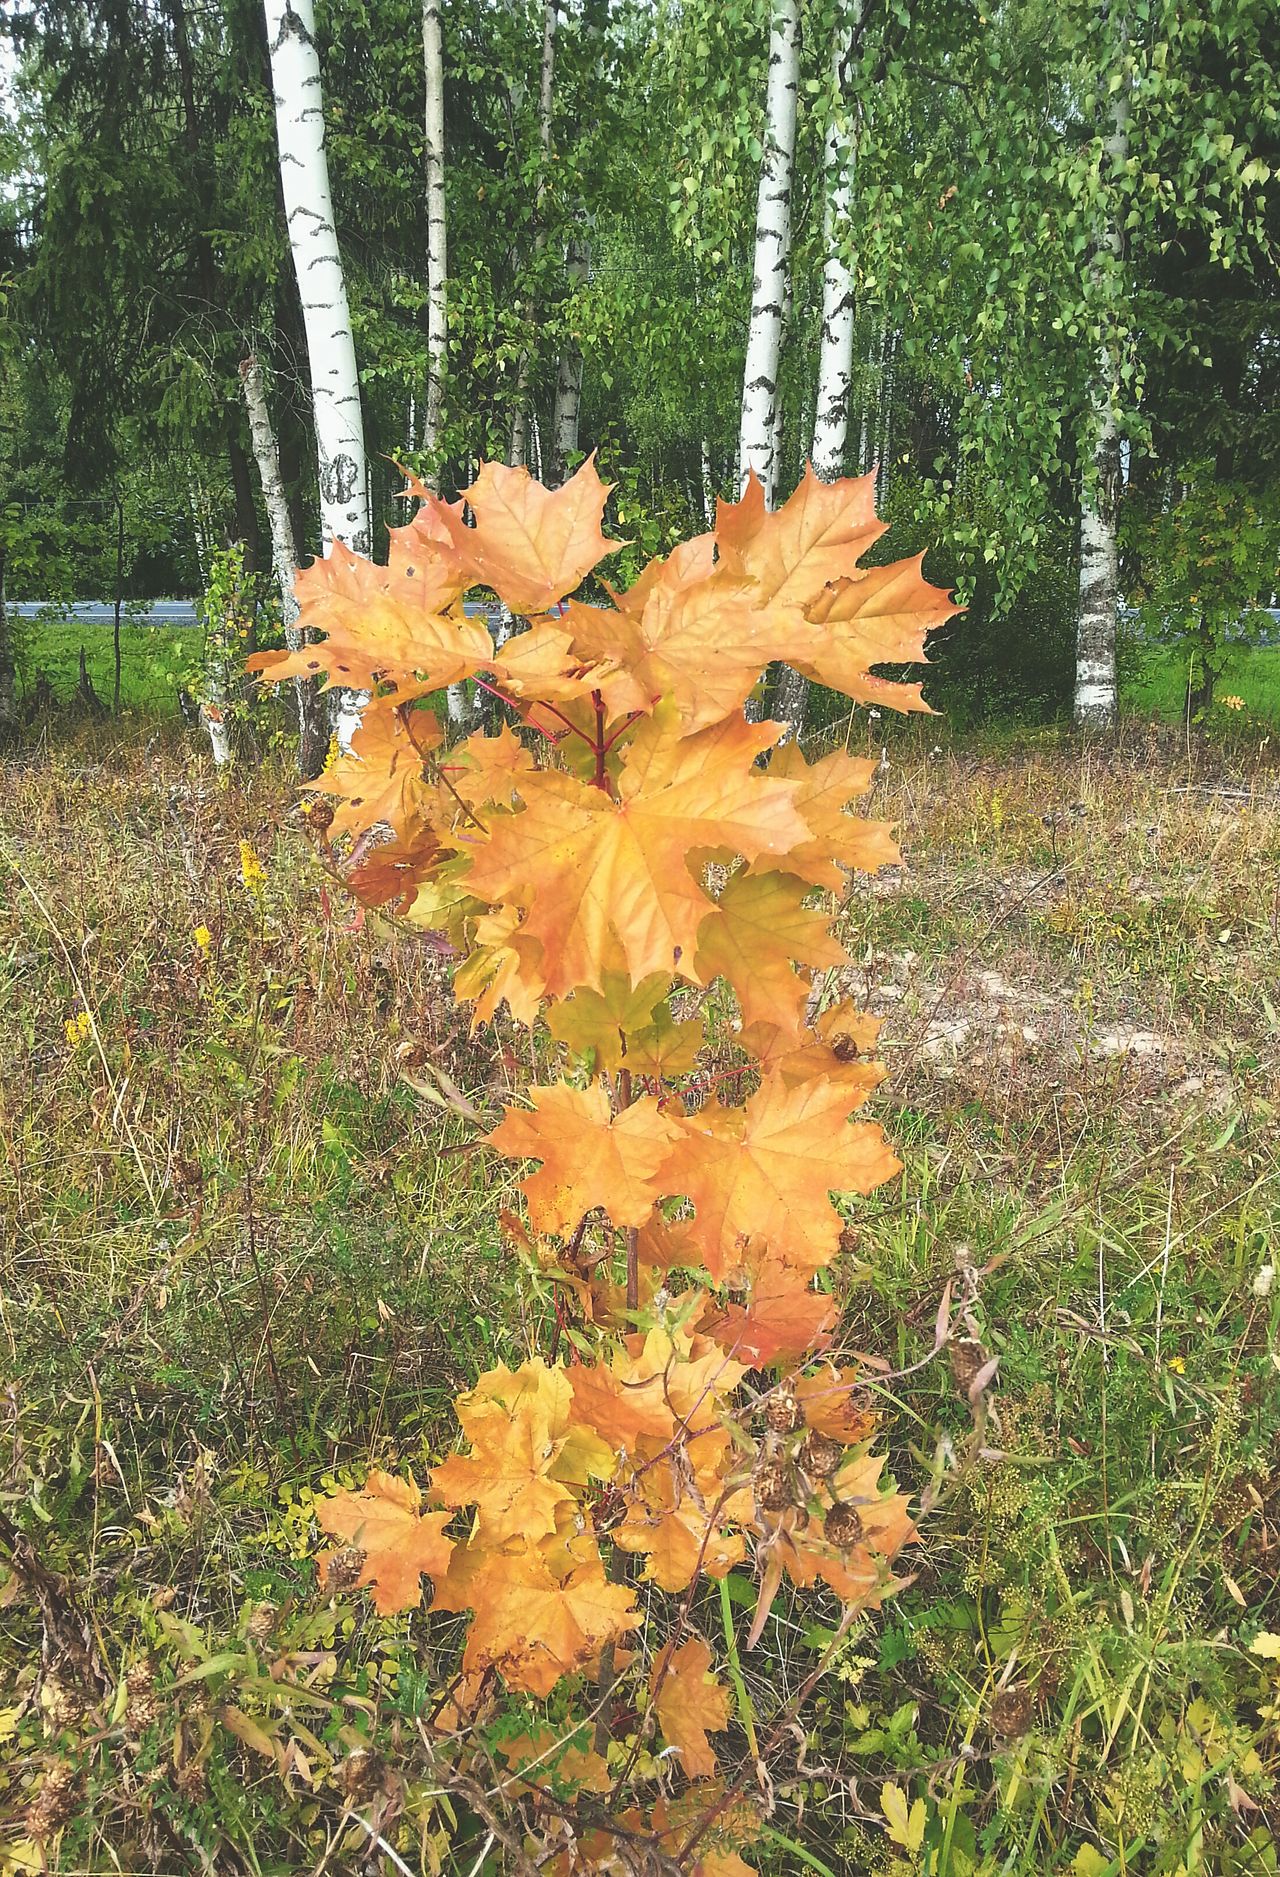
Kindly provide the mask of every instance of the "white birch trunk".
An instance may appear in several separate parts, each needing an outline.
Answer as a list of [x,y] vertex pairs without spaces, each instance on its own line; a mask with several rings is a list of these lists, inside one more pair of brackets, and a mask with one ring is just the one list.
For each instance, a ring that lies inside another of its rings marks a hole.
[[[811,453],[814,472],[827,482],[842,475],[847,438],[854,337],[853,276],[841,249],[851,217],[856,147],[849,110],[844,99],[845,70],[862,17],[864,0],[853,0],[848,15],[836,18],[831,51],[831,114],[824,145],[824,262],[822,319]],[[790,736],[799,737],[803,732],[809,692],[809,680],[789,666],[779,672],[773,713],[788,724]]]
[[[1121,443],[1117,409],[1120,392],[1120,338],[1111,298],[1120,287],[1124,261],[1122,228],[1118,207],[1113,201],[1105,210],[1095,235],[1090,278],[1101,291],[1103,333],[1091,395],[1091,460],[1082,479],[1079,596],[1074,716],[1078,726],[1099,729],[1113,724],[1117,709],[1116,647],[1119,588],[1117,528],[1121,473]],[[1108,195],[1129,156],[1129,88],[1127,80],[1115,92],[1101,153]],[[1127,55],[1127,36],[1122,19],[1118,50],[1121,60]]]
[[702,502],[705,526],[709,530],[714,529],[716,502],[715,485],[711,457],[708,442],[704,437],[700,443],[700,463]]
[[[300,650],[305,636],[296,623],[299,611],[294,585],[298,562],[297,547],[259,360],[252,355],[243,361],[240,368],[253,450],[269,524],[273,570],[280,599],[281,617],[285,639],[290,650]],[[319,772],[326,754],[328,735],[321,698],[314,685],[301,678],[294,679],[299,731],[298,759],[300,772],[308,780]]]
[[[344,276],[336,235],[326,153],[322,82],[316,45],[313,0],[264,0],[273,84],[280,169],[290,246],[299,288],[308,353],[317,448],[322,534],[326,549],[337,539],[364,556],[372,552],[368,476],[357,366]],[[335,694],[333,726],[340,748],[349,749],[367,699],[362,692],[342,690]]]
[[444,378],[446,366],[448,269],[445,182],[444,93],[441,17],[441,0],[423,0],[423,40],[425,95],[425,168],[427,223],[428,330],[427,341],[428,379],[423,446],[429,457],[428,482],[435,489],[438,473],[434,458],[440,446]]
[[773,0],[770,34],[763,156],[758,190],[752,303],[745,360],[739,443],[739,474],[742,485],[753,468],[763,484],[767,503],[772,504],[776,479],[775,448],[775,415],[789,261],[798,73],[798,0]]
[[336,238],[325,143],[322,82],[315,42],[313,0],[265,0],[282,183],[290,245],[299,287],[309,359],[317,442],[323,532],[326,548],[337,538],[355,552],[368,555],[371,543],[366,458],[357,367],[344,275]]
[[816,405],[811,457],[815,473],[828,482],[842,474],[847,440],[854,339],[854,295],[852,271],[843,257],[843,242],[850,224],[857,153],[854,120],[844,98],[845,68],[862,21],[864,0],[853,0],[847,19],[837,21],[832,44],[832,111],[824,146],[824,251],[823,300]]
[[[546,237],[542,213],[551,156],[552,141],[556,31],[558,22],[558,0],[545,0],[543,15],[543,40],[540,67],[538,114],[539,163],[535,196],[533,256],[536,263],[544,250]],[[527,406],[532,363],[530,349],[525,347],[519,361],[515,408],[513,412],[508,459],[512,466],[523,466],[528,448],[528,419]],[[539,310],[536,301],[529,301],[524,309],[525,319],[536,324]]]

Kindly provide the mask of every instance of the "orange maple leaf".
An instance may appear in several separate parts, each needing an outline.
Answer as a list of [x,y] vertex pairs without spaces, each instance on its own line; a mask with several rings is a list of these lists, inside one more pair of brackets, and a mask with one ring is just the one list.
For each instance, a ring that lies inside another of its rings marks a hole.
[[[421,1494],[412,1480],[404,1481],[381,1470],[369,1471],[364,1489],[358,1493],[343,1489],[314,1502],[316,1520],[326,1533],[360,1549],[365,1554],[356,1583],[372,1588],[374,1605],[381,1615],[416,1607],[421,1602],[421,1578],[424,1573],[437,1581],[446,1574],[455,1544],[442,1534],[451,1513],[421,1513]],[[335,1551],[319,1553],[318,1564],[321,1583],[327,1585],[329,1566]]]
[[605,1645],[615,1641],[640,1624],[631,1587],[608,1582],[598,1553],[583,1540],[574,1541],[582,1558],[558,1574],[542,1551],[524,1539],[516,1538],[501,1547],[459,1545],[437,1590],[436,1608],[474,1612],[463,1660],[467,1670],[496,1669],[510,1689],[545,1698],[562,1677],[593,1662]]
[[818,1352],[830,1342],[839,1315],[834,1297],[814,1289],[807,1276],[775,1255],[763,1238],[752,1238],[734,1275],[744,1282],[744,1301],[720,1306],[710,1302],[699,1321],[699,1327],[732,1357],[754,1368],[785,1359],[793,1360]]
[[648,1216],[659,1193],[655,1177],[680,1133],[679,1122],[663,1114],[655,1098],[643,1097],[615,1115],[600,1084],[579,1088],[560,1083],[531,1089],[532,1111],[510,1109],[487,1140],[509,1156],[541,1159],[541,1169],[521,1183],[535,1230],[569,1237],[587,1211],[600,1206],[618,1227],[640,1226]]
[[573,602],[566,618],[577,651],[586,658],[614,661],[628,673],[632,686],[614,685],[610,699],[611,709],[649,711],[659,698],[670,698],[687,733],[707,727],[738,711],[758,681],[778,634],[776,612],[764,608],[756,583],[720,567],[695,581],[656,579],[640,606],[614,611]]
[[503,1365],[488,1373],[455,1404],[459,1422],[472,1444],[471,1454],[453,1456],[433,1469],[432,1489],[436,1498],[450,1507],[476,1506],[478,1534],[489,1544],[501,1544],[514,1537],[543,1538],[555,1533],[563,1507],[572,1507],[590,1477],[607,1478],[614,1470],[615,1456],[609,1444],[573,1419],[573,1397],[566,1373],[533,1358],[514,1372]]
[[810,827],[813,838],[780,857],[763,856],[753,863],[753,872],[780,865],[809,883],[844,891],[847,883],[840,868],[873,873],[885,866],[899,864],[901,855],[888,824],[847,813],[847,803],[867,793],[877,768],[874,763],[837,750],[809,764],[794,738],[773,754],[768,773],[800,784],[795,805]]
[[737,1266],[741,1248],[759,1233],[794,1267],[812,1273],[836,1254],[842,1221],[828,1198],[828,1190],[868,1193],[902,1169],[876,1124],[845,1125],[852,1104],[849,1091],[827,1075],[790,1087],[776,1068],[742,1107],[731,1109],[714,1103],[683,1121],[683,1136],[659,1176],[664,1187],[693,1201],[696,1212],[690,1231],[711,1276],[718,1281]]
[[541,967],[541,947],[523,931],[517,907],[505,907],[491,913],[479,913],[471,923],[472,947],[469,955],[454,973],[454,990],[459,999],[476,1003],[472,1027],[491,1020],[504,1000],[515,1020],[532,1028],[545,997],[545,979]]
[[825,483],[807,463],[801,484],[777,510],[768,510],[762,485],[753,471],[740,502],[718,502],[714,535],[730,567],[739,567],[754,579],[766,600],[808,610],[832,582],[851,573],[859,558],[885,531],[886,525],[875,517],[875,473]]
[[717,1769],[716,1757],[707,1736],[709,1732],[721,1731],[729,1725],[730,1710],[727,1692],[711,1672],[712,1652],[704,1640],[695,1636],[674,1651],[664,1650],[655,1663],[650,1682],[657,1719],[666,1743],[678,1751],[682,1769],[689,1778],[713,1777]]
[[792,1389],[807,1425],[818,1432],[852,1446],[868,1438],[874,1429],[876,1417],[869,1409],[861,1377],[855,1368],[838,1369],[824,1365],[808,1375],[797,1377],[792,1381]]
[[367,704],[349,754],[340,755],[318,778],[302,785],[304,789],[340,798],[331,825],[331,833],[364,831],[384,822],[400,835],[407,835],[429,820],[436,793],[424,778],[424,760],[444,741],[440,725],[432,712],[419,709],[403,713],[398,699],[382,699]]
[[895,682],[876,676],[869,668],[878,663],[926,662],[923,647],[926,636],[959,610],[947,593],[924,580],[921,570],[923,555],[863,571],[835,583],[809,610],[818,635],[808,641],[799,633],[794,648],[780,647],[780,655],[812,678],[863,703],[886,706],[902,711],[930,711],[921,696],[921,685]]
[[643,1578],[672,1593],[686,1589],[697,1571],[719,1580],[746,1556],[742,1533],[730,1529],[726,1511],[716,1509],[722,1485],[720,1471],[731,1451],[729,1435],[718,1431],[699,1436],[690,1449],[696,1449],[699,1462],[693,1482],[685,1485],[675,1478],[671,1468],[653,1467],[641,1474],[638,1493],[632,1494],[624,1522],[611,1534],[619,1550],[646,1555]]
[[468,564],[474,583],[489,586],[514,613],[525,615],[542,611],[568,594],[599,561],[627,543],[606,538],[599,527],[610,488],[599,479],[593,455],[559,488],[548,490],[533,479],[527,470],[490,462],[483,464],[475,481],[463,494],[475,517],[475,528],[466,528],[460,515],[448,510],[442,518],[458,556]]
[[874,511],[874,475],[824,483],[808,465],[800,486],[777,511],[767,511],[761,486],[753,476],[740,502],[717,507],[716,536],[728,569],[739,569],[753,577],[762,593],[782,606],[770,653],[810,677],[861,702],[886,705],[901,710],[927,710],[917,685],[900,684],[873,675],[875,664],[922,661],[924,637],[958,610],[947,593],[923,580],[920,557],[868,570],[856,564],[885,530]]
[[798,1031],[810,987],[808,980],[797,976],[794,963],[815,969],[847,963],[847,953],[830,932],[830,917],[824,910],[806,905],[808,883],[781,872],[734,874],[721,893],[715,914],[700,927],[696,971],[706,979],[721,975],[736,991],[743,1023],[763,1022]]
[[605,970],[619,951],[634,984],[655,972],[692,971],[699,929],[716,904],[697,875],[697,862],[712,854],[755,856],[805,840],[809,830],[794,808],[795,783],[772,780],[754,771],[754,758],[778,739],[778,726],[747,724],[740,717],[684,739],[648,718],[624,754],[617,798],[556,771],[535,774],[520,786],[526,812],[497,819],[473,846],[467,885],[481,899],[518,904],[526,910],[522,929],[542,945],[547,994],[557,997],[581,987],[600,990]]
[[521,779],[533,771],[534,763],[529,753],[506,724],[495,735],[473,734],[451,748],[446,761],[441,765],[442,773],[456,794],[468,806],[474,808],[489,804],[510,807]]
[[465,678],[487,665],[494,652],[485,623],[449,609],[472,581],[468,568],[449,549],[435,542],[407,540],[405,530],[396,530],[387,566],[378,565],[335,541],[328,555],[297,573],[298,629],[324,633],[324,639],[295,651],[269,651],[253,655],[246,665],[270,682],[323,675],[325,684],[370,688],[381,678],[395,679],[401,701]]

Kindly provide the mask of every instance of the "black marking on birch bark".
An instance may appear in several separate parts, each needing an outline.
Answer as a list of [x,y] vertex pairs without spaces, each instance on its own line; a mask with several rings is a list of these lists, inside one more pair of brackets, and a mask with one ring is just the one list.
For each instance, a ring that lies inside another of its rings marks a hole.
[[319,480],[322,496],[326,503],[331,505],[350,504],[359,480],[359,471],[355,460],[342,451],[321,464]]

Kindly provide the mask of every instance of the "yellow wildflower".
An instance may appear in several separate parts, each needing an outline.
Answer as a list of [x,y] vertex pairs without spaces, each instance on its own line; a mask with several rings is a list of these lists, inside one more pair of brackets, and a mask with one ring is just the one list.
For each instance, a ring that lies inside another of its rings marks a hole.
[[64,1027],[67,1043],[72,1049],[76,1049],[86,1042],[92,1031],[92,1023],[87,1010],[80,1010],[65,1020]]
[[1180,1375],[1184,1373],[1186,1368],[1185,1359],[1180,1356],[1175,1356],[1168,1359],[1167,1366],[1171,1371]]
[[239,845],[241,878],[244,886],[253,892],[260,895],[265,887],[266,873],[262,863],[250,843],[242,840]]
[[1221,700],[1223,706],[1233,711],[1238,711],[1244,708],[1246,702],[1240,695],[1225,695]]
[[212,934],[206,925],[202,924],[193,930],[192,936],[194,944],[203,953],[208,953],[212,943]]

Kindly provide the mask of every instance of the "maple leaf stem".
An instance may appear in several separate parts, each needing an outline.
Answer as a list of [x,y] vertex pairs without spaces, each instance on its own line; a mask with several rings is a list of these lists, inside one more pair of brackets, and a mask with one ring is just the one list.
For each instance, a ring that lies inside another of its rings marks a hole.
[[633,1227],[627,1230],[626,1239],[626,1306],[629,1311],[636,1311],[639,1307],[639,1280],[638,1229]]
[[604,744],[604,754],[608,753],[618,741],[632,726],[643,713],[639,711],[632,711],[625,717],[623,721]]
[[443,766],[438,766],[436,772],[437,778],[444,786],[457,803],[472,824],[483,831],[485,826],[484,822],[478,817],[462,797],[456,787],[449,779]]
[[607,746],[604,739],[605,717],[604,703],[600,692],[596,689],[592,694],[595,718],[596,734],[594,743],[595,761],[594,785],[601,790],[607,790],[608,782],[606,762]]

